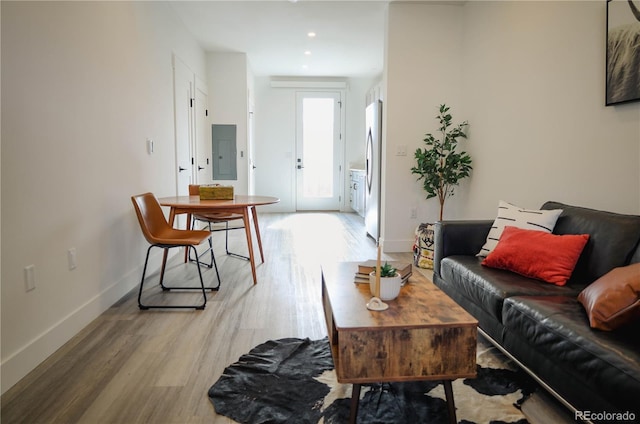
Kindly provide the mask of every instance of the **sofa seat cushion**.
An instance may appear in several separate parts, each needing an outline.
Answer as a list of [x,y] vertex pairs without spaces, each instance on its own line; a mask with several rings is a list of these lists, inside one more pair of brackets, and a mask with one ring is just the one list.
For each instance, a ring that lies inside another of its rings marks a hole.
[[498,322],[502,321],[503,300],[509,297],[521,295],[534,296],[555,296],[560,295],[576,297],[580,291],[569,286],[558,286],[549,284],[533,279],[525,277],[509,271],[485,267],[481,265],[483,258],[469,255],[454,255],[442,259],[440,266],[440,274],[443,279],[453,286],[465,297],[495,318]]
[[[561,296],[541,297],[516,296],[505,300],[503,314],[503,324],[508,332],[518,334],[521,340],[526,340],[527,345],[519,348],[524,349],[532,349],[543,354],[546,359],[558,365],[575,379],[572,385],[585,385],[589,387],[598,387],[601,394],[609,399],[612,404],[626,406],[635,405],[640,396],[640,325],[631,325],[615,331],[605,332],[590,328],[588,318],[581,304],[573,297]],[[534,364],[528,364],[530,369],[540,375],[544,375],[544,370],[536,369]]]

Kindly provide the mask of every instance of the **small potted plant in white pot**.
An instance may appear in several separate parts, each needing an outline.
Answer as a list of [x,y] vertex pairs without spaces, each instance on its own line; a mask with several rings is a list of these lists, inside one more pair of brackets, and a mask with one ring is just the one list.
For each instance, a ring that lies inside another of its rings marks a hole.
[[[392,300],[396,298],[400,291],[402,280],[400,275],[394,267],[387,262],[382,266],[380,268],[380,285],[379,298],[382,300]],[[369,275],[369,279],[370,289],[373,296],[376,296],[376,273],[374,269]]]

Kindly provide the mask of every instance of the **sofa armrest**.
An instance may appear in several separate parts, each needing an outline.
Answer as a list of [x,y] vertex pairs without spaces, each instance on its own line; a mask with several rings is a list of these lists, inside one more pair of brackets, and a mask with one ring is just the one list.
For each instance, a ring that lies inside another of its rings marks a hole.
[[463,221],[440,221],[436,222],[434,230],[434,273],[440,275],[440,263],[443,258],[453,255],[476,255],[480,250],[484,244],[487,236],[494,220],[467,220]]

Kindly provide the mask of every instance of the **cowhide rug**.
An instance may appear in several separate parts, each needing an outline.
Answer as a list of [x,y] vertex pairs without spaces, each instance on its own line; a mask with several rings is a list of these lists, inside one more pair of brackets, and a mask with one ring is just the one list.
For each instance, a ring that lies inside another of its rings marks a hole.
[[[207,392],[217,413],[246,424],[270,423],[346,423],[349,415],[351,385],[337,383],[330,350],[327,339],[317,340],[287,338],[263,343],[244,355],[235,363],[226,368],[222,376]],[[477,379],[458,379],[452,384],[459,423],[528,423],[518,406],[533,392],[535,385],[527,375],[509,362],[498,350],[483,339],[479,339],[477,360],[478,368]],[[448,417],[443,386],[437,381],[414,382],[362,385],[358,421],[362,423],[447,423]]]

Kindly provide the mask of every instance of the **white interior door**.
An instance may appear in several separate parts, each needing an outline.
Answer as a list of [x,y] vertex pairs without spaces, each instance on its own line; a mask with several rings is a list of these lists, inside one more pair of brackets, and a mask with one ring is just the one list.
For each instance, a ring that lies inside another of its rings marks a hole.
[[207,104],[208,96],[206,87],[200,79],[196,79],[195,100],[195,119],[194,126],[195,130],[196,158],[195,180],[197,184],[209,184],[213,182],[212,165],[211,127],[208,120],[208,108]]
[[340,176],[342,171],[341,124],[341,92],[297,92],[296,131],[296,210],[340,210],[341,192]]
[[249,95],[249,105],[248,128],[248,145],[247,149],[248,155],[248,195],[255,195],[255,170],[257,167],[255,163],[254,128],[255,123],[254,118],[254,110],[255,108],[251,98]]
[[[192,156],[193,125],[192,109],[194,86],[194,74],[185,64],[176,57],[174,57],[174,108],[175,130],[176,172],[176,191],[177,195],[188,195],[188,185],[194,181],[194,176]],[[182,229],[185,224],[184,220],[181,216],[177,216],[177,226]]]

